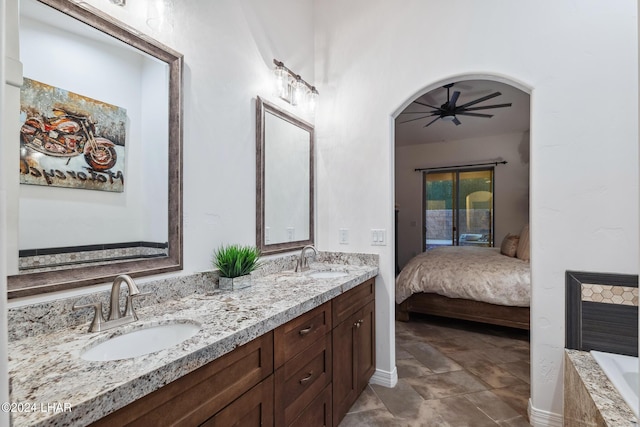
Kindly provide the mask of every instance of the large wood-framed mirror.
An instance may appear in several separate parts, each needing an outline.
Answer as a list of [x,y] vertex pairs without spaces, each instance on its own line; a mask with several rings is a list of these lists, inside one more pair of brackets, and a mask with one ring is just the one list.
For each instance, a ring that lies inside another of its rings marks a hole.
[[257,155],[256,172],[257,176],[256,219],[256,245],[263,254],[269,254],[294,250],[314,243],[314,129],[311,124],[288,113],[274,105],[258,97],[256,101],[256,136]]
[[[67,0],[20,0],[20,46],[25,82],[21,91],[21,131],[15,142],[20,138],[20,184],[8,201],[8,211],[15,212],[17,227],[17,254],[8,254],[8,298],[14,298],[107,282],[124,273],[137,277],[182,269],[182,55],[84,3]],[[60,133],[72,132],[65,128],[42,131],[34,141],[33,132],[39,132],[38,125],[29,128],[35,107],[25,108],[25,88],[28,84],[33,89],[63,92],[67,98],[78,102],[71,107],[66,103],[44,102],[37,120],[50,126],[62,118],[83,126],[85,144],[94,139],[105,145],[111,143],[114,160],[101,169],[99,164],[90,162],[86,148],[83,155],[66,155],[67,161],[49,169],[43,165],[53,146],[64,146],[71,139],[61,140]],[[95,118],[86,104],[86,99],[98,100],[127,112],[118,127],[126,137],[119,142],[106,131],[105,119]],[[120,189],[91,188],[70,186],[69,181],[88,181],[92,178],[97,182],[120,181]],[[25,182],[25,177],[36,181],[46,175],[49,170],[47,182]],[[56,179],[65,181],[62,187],[49,184]]]

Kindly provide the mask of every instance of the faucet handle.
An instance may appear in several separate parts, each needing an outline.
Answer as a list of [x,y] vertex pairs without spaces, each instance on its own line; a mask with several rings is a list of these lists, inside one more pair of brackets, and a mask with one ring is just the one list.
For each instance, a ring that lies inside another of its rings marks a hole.
[[94,317],[89,328],[89,332],[98,332],[102,330],[102,325],[105,321],[103,314],[102,307],[102,302],[90,303],[89,304],[77,305],[77,301],[72,307],[73,311],[85,308],[94,308]]
[[133,307],[133,298],[136,297],[140,297],[149,296],[153,294],[150,292],[145,292],[143,293],[139,292],[137,293],[128,295],[126,302],[124,317],[130,316],[134,318],[136,320],[138,320],[137,316]]

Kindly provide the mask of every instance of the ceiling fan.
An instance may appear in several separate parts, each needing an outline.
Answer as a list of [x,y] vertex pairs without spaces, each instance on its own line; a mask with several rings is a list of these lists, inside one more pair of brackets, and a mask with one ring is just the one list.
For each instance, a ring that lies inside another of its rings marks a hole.
[[447,121],[452,121],[456,126],[461,124],[457,117],[459,115],[486,118],[490,118],[494,115],[487,114],[475,113],[475,111],[498,108],[511,107],[513,103],[508,103],[468,108],[474,105],[501,95],[501,92],[495,92],[459,106],[456,103],[460,95],[460,91],[454,91],[450,97],[450,88],[453,88],[454,82],[443,86],[447,91],[447,101],[439,107],[430,105],[417,100],[413,101],[414,103],[435,109],[431,111],[425,111],[403,112],[400,114],[424,114],[420,117],[414,118],[400,122],[398,123],[406,123],[431,117],[436,117],[423,127],[427,127],[440,119]]

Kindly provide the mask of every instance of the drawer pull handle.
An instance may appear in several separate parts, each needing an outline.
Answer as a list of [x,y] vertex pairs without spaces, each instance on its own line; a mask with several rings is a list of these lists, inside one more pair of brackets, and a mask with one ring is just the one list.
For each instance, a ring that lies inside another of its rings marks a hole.
[[313,328],[313,325],[311,325],[299,331],[299,335],[303,336],[307,335]]
[[355,322],[354,323],[354,327],[359,328],[360,328],[361,324],[365,321],[361,319]]
[[307,383],[312,379],[313,375],[313,371],[310,371],[307,375],[307,376],[299,380],[299,382],[301,385],[305,385]]

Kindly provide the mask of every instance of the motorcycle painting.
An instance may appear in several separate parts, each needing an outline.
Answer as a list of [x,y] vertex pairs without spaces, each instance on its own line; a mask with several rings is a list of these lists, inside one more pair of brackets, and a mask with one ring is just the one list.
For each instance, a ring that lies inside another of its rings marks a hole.
[[126,110],[122,108],[29,79],[25,78],[21,93],[21,118],[23,122],[20,132],[21,159],[20,164],[20,183],[64,187],[120,192],[124,191],[124,168],[126,125]]

